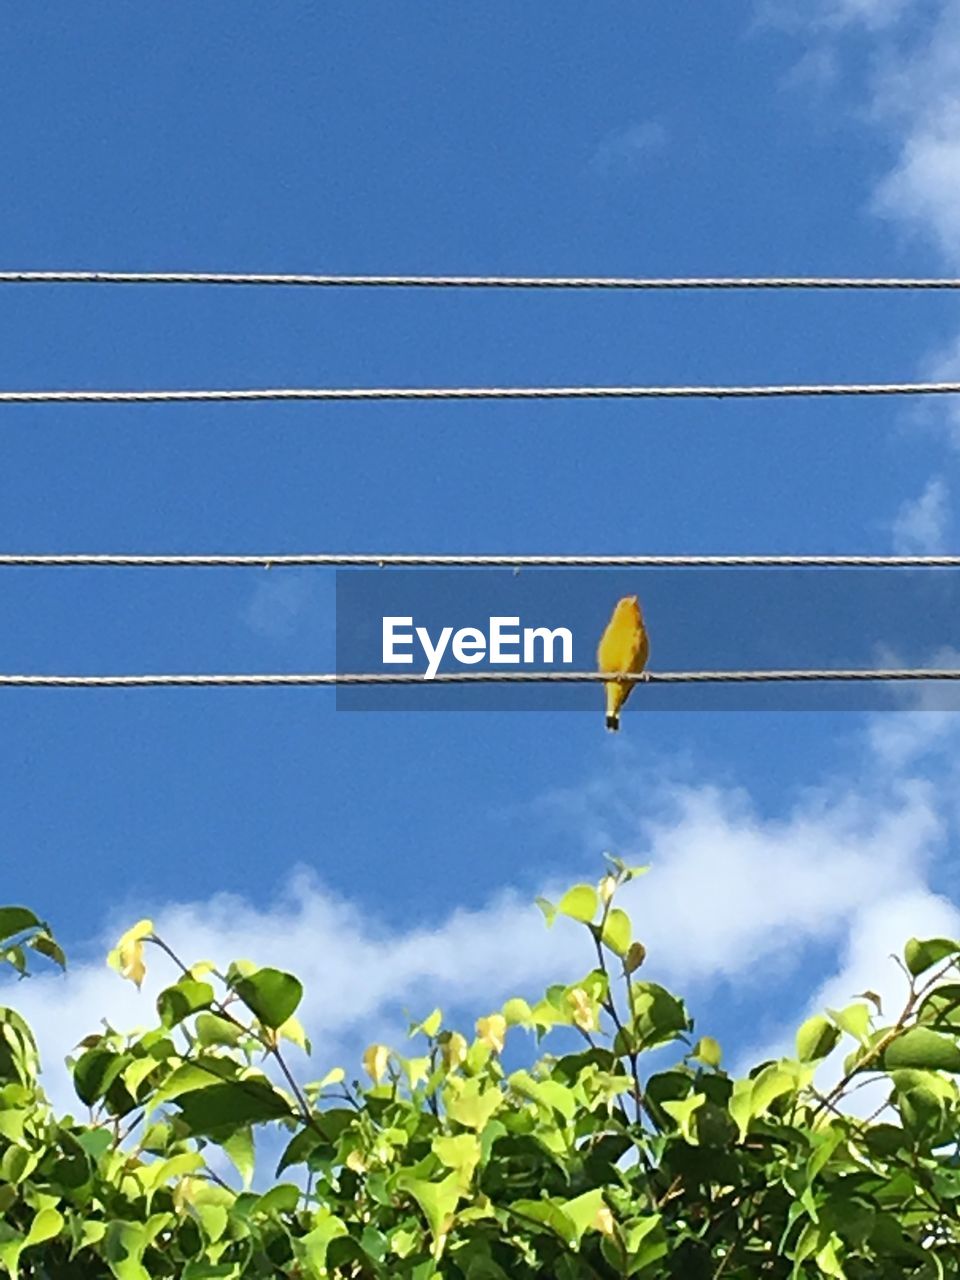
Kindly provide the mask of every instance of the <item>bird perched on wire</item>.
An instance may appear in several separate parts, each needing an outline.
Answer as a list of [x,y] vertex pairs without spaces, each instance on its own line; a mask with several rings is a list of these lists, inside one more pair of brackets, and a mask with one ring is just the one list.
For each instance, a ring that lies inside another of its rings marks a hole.
[[[622,598],[618,603],[599,643],[597,654],[598,670],[604,673],[639,673],[644,670],[649,656],[649,641],[638,599],[635,595]],[[606,728],[611,731],[618,731],[620,711],[631,693],[634,681],[613,680],[604,684],[606,699]]]

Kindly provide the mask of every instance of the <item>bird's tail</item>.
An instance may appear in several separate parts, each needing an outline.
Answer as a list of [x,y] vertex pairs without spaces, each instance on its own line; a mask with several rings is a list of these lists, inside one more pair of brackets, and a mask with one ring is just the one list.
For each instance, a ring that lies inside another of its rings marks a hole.
[[608,714],[606,717],[606,727],[608,731],[616,732],[619,731],[619,714]]

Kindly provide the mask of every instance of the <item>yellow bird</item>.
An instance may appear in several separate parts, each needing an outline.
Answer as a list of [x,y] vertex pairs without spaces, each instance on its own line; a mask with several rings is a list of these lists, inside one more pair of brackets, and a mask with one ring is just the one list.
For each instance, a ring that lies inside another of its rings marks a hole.
[[[637,596],[627,596],[618,602],[599,644],[597,653],[598,671],[605,673],[639,673],[644,670],[649,656],[649,641]],[[619,728],[619,713],[632,691],[633,681],[613,680],[604,685],[606,697],[606,728],[616,732]]]

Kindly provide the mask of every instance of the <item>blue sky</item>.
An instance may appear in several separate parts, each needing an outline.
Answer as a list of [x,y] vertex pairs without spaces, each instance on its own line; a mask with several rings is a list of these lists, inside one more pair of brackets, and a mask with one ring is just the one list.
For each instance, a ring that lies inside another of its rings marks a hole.
[[[755,2],[698,6],[695,21],[674,6],[573,4],[410,8],[356,0],[290,9],[213,1],[152,11],[51,3],[7,15],[0,54],[0,240],[3,268],[451,274],[937,274],[960,266],[960,75],[957,1],[825,0],[790,18]],[[845,1000],[873,961],[925,926],[959,930],[952,909],[949,717],[643,712],[638,695],[614,740],[597,712],[344,713],[327,690],[5,691],[1,696],[4,894],[46,913],[81,964],[68,982],[17,991],[39,1018],[95,1025],[107,1001],[135,1020],[136,999],[100,968],[104,937],[146,912],[181,932],[186,948],[249,951],[305,969],[357,1035],[390,1022],[396,996],[417,1008],[459,996],[466,1008],[590,963],[561,938],[551,953],[523,904],[544,888],[596,873],[603,848],[654,857],[635,908],[661,974],[692,987],[695,1009],[734,1046],[776,1037],[822,995]],[[23,552],[361,552],[830,553],[949,549],[958,428],[948,405],[864,402],[40,406],[3,408],[0,546]],[[950,295],[551,294],[11,287],[0,291],[0,383],[9,388],[737,382],[898,380],[957,370],[960,318]],[[334,578],[320,571],[5,571],[0,670],[52,672],[322,670],[333,666]],[[316,1054],[324,1062],[348,1043],[314,1002]],[[752,608],[738,619],[748,648],[760,623]],[[703,653],[713,621],[691,616]],[[657,666],[677,665],[652,636]]]

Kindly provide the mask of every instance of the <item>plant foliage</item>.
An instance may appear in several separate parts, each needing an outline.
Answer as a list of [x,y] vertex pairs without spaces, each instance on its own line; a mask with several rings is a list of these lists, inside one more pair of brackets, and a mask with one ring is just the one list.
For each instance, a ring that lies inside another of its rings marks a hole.
[[[295,975],[238,961],[224,971],[176,958],[146,919],[124,934],[109,962],[139,987],[153,946],[177,963],[180,977],[157,998],[154,1026],[129,1035],[109,1028],[86,1037],[69,1063],[82,1117],[55,1116],[38,1082],[38,1051],[29,1027],[12,1008],[0,1012],[0,1266],[9,1276],[85,1280],[250,1280],[261,1277],[454,1277],[470,1280],[754,1277],[940,1280],[960,1273],[960,974],[960,941],[911,939],[904,952],[905,1003],[894,1021],[886,1021],[873,994],[802,1024],[793,1057],[759,1063],[744,1078],[729,1074],[716,1039],[698,1037],[681,998],[639,974],[646,954],[616,893],[642,871],[615,860],[598,885],[575,885],[555,904],[540,900],[547,922],[566,915],[589,933],[594,966],[574,982],[553,984],[535,1004],[518,997],[478,1019],[472,1034],[446,1026],[438,1009],[413,1028],[405,1052],[374,1043],[363,1056],[364,1083],[348,1083],[342,1068],[308,1081],[290,1063],[311,1050],[296,1014],[303,992]],[[24,976],[34,956],[62,966],[63,956],[43,922],[23,908],[0,909],[0,957]],[[276,1172],[255,1167],[256,1137],[268,1127],[285,1137]],[[847,1102],[865,1081],[881,1084],[880,1111],[859,1119]],[[503,1065],[505,1046],[527,1034],[542,1056],[510,1071]],[[674,1046],[674,1065],[660,1067],[666,1046]]]

